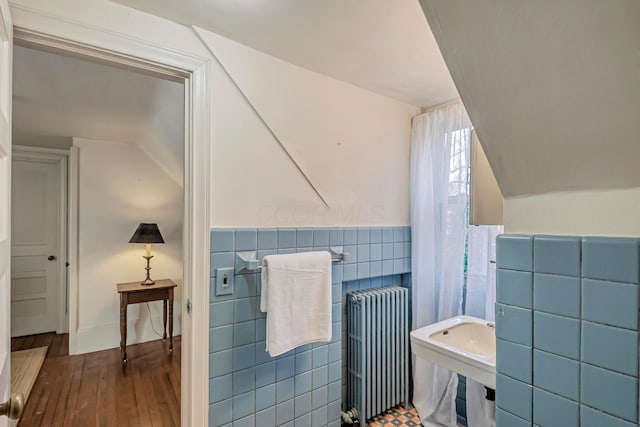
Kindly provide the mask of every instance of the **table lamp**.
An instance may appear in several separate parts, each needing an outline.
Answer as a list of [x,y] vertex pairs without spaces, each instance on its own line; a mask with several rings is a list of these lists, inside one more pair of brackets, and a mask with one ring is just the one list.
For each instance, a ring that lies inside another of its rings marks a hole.
[[145,258],[147,263],[146,266],[146,279],[140,285],[153,285],[156,283],[150,277],[150,260],[153,256],[151,254],[151,243],[164,243],[164,240],[156,223],[140,223],[128,243],[146,243],[146,255],[142,257]]

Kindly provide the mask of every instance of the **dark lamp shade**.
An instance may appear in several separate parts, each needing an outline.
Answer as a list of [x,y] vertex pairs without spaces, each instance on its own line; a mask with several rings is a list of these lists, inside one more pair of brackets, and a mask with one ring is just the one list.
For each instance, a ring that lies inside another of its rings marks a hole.
[[165,243],[163,238],[156,223],[140,223],[138,227],[129,241],[129,243]]

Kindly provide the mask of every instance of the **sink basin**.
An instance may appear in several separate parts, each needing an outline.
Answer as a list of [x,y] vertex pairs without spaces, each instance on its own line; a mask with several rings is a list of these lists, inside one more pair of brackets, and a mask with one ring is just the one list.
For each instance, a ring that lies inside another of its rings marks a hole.
[[412,351],[416,356],[472,379],[490,388],[495,389],[496,344],[494,323],[481,319],[469,316],[458,316],[412,331],[410,335]]

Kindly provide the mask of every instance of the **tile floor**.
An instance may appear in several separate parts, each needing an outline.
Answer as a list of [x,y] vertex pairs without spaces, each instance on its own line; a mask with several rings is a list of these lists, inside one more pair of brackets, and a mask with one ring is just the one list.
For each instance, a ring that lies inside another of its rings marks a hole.
[[[422,425],[415,409],[416,408],[411,408],[407,409],[402,406],[398,406],[389,410],[385,413],[375,417],[366,425],[369,427],[404,427],[402,426],[411,427],[418,427]],[[462,427],[459,423],[457,427]]]
[[420,420],[414,407],[409,409],[399,406],[391,409],[385,413],[374,417],[368,424],[369,427],[380,427],[417,426],[421,426]]

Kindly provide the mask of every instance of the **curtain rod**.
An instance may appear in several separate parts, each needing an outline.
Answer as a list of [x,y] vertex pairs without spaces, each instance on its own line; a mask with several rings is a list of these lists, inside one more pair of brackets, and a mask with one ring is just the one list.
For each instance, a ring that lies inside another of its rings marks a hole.
[[432,106],[429,107],[425,109],[424,106],[421,112],[418,116],[422,114],[428,113],[435,110],[448,106],[457,102],[463,103],[460,97],[456,97],[456,98],[451,99],[436,105]]

